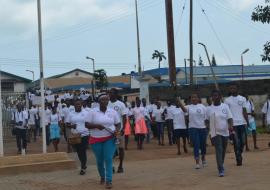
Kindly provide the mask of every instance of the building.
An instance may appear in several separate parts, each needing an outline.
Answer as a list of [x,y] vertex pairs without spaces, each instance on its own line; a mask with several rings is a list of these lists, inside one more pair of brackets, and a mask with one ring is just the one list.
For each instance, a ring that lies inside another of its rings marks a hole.
[[4,71],[0,71],[1,85],[1,89],[3,93],[21,93],[26,92],[27,87],[32,81],[26,78],[15,75]]

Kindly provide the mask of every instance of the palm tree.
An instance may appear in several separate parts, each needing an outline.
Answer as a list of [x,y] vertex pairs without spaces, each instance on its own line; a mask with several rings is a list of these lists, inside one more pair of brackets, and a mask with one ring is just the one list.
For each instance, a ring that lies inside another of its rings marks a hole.
[[166,59],[166,55],[165,57],[164,52],[160,52],[157,50],[156,49],[152,55],[152,59],[155,60],[153,59],[158,59],[159,65],[158,69],[159,68],[160,70],[160,64],[164,58],[165,61]]
[[96,85],[98,89],[103,90],[103,88],[108,86],[108,83],[106,71],[103,69],[98,69],[100,70],[95,70],[94,75],[94,77],[96,81]]

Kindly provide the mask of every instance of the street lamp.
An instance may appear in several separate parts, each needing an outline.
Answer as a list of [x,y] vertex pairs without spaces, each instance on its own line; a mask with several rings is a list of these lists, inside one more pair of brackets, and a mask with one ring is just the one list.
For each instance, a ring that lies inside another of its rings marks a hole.
[[242,52],[241,57],[241,70],[242,80],[244,80],[244,66],[243,55],[247,53],[249,51],[248,47],[246,50]]
[[32,81],[34,82],[35,77],[34,76],[34,71],[30,70],[26,70],[27,72],[31,72],[32,74]]
[[216,90],[219,90],[219,85],[218,87],[216,76],[213,69],[212,64],[210,60],[210,59],[207,49],[206,45],[200,42],[198,42],[198,44],[204,47],[207,57],[210,67],[213,78],[214,78]]
[[96,83],[94,75],[95,71],[95,59],[90,57],[86,56],[86,59],[90,59],[92,61],[93,65],[93,72],[92,87],[92,92],[94,98],[95,96],[95,91]]

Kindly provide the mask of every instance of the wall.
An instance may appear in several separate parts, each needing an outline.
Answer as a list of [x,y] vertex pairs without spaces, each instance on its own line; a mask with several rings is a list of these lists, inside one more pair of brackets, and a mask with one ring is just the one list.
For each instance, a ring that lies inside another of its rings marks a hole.
[[25,92],[26,90],[25,83],[19,82],[15,82],[14,85],[14,92],[17,92],[15,93],[20,92]]

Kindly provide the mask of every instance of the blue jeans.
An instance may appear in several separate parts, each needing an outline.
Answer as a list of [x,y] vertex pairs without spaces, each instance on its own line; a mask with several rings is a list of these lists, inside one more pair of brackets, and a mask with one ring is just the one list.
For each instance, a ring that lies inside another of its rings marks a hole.
[[199,150],[201,150],[201,154],[203,157],[206,153],[206,147],[207,133],[207,129],[205,128],[202,129],[198,128],[190,128],[189,130],[189,134],[194,147],[194,157],[196,160],[200,158]]
[[213,136],[212,140],[215,147],[216,153],[216,159],[218,171],[220,172],[224,171],[224,163],[226,151],[228,141],[228,137],[223,136],[219,135],[218,135],[214,137]]
[[116,148],[115,141],[114,137],[113,139],[111,139],[101,143],[96,143],[91,145],[91,146],[96,158],[96,162],[98,170],[100,177],[106,180],[106,182],[112,182],[113,164],[113,158]]
[[164,122],[157,122],[157,131],[158,139],[158,143],[161,144],[161,140],[163,144],[164,142]]

